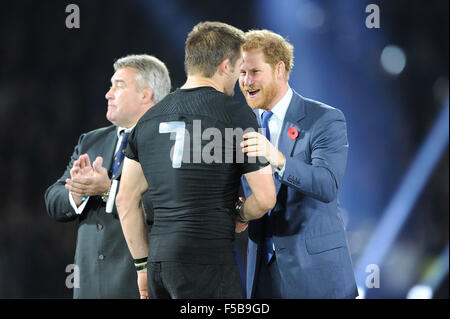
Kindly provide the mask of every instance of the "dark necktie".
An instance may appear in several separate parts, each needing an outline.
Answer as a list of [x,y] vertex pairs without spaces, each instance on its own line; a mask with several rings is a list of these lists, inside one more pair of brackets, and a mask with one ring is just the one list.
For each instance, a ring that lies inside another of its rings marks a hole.
[[127,146],[127,140],[129,133],[124,132],[123,135],[121,143],[119,148],[115,155],[114,160],[112,174],[112,179],[116,179],[118,174],[118,171],[124,159],[124,155],[126,144]]
[[[263,253],[266,259],[266,263],[270,262],[273,256],[273,240],[272,235],[273,233],[272,222],[270,214],[271,212],[269,211],[265,219],[264,224],[264,242]],[[268,123],[270,118],[273,114],[271,111],[266,111],[262,113],[261,118],[262,128],[265,129],[265,134],[266,138],[270,141],[270,132]]]

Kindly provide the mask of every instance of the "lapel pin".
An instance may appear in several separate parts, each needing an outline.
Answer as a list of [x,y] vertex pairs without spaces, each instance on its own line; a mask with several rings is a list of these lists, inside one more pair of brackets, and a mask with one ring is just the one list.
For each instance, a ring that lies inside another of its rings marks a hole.
[[288,130],[288,137],[292,139],[293,140],[294,140],[298,137],[299,133],[296,127],[290,127]]

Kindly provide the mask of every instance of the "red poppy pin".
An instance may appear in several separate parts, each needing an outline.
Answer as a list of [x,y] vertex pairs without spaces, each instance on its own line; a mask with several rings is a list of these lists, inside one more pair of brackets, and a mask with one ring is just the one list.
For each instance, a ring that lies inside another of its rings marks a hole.
[[288,130],[288,134],[289,138],[292,138],[290,139],[294,140],[298,137],[299,133],[296,127],[290,127]]

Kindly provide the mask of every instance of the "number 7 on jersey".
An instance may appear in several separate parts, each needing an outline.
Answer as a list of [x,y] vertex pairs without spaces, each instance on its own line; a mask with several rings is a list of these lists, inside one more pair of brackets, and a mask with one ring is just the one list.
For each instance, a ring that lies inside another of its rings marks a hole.
[[[159,126],[159,133],[171,133],[175,133],[175,143],[171,152],[172,168],[180,168],[182,163],[185,135],[185,123],[181,121],[172,121],[170,122],[161,122]],[[170,139],[173,140],[173,135],[171,134]]]

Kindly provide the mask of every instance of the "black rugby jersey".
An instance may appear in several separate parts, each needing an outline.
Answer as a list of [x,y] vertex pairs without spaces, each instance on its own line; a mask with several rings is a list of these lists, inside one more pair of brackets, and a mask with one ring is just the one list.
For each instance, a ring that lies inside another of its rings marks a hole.
[[258,170],[269,164],[256,158],[248,158],[239,147],[244,132],[259,130],[256,117],[249,106],[222,93],[211,87],[199,87],[191,89],[178,89],[147,111],[137,124],[128,139],[128,144],[125,154],[129,158],[140,162],[149,186],[149,192],[154,210],[154,223],[151,231],[149,245],[149,261],[173,261],[211,264],[216,263],[234,263],[232,244],[235,226],[232,217],[242,174]]

